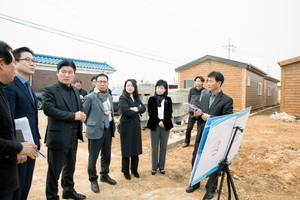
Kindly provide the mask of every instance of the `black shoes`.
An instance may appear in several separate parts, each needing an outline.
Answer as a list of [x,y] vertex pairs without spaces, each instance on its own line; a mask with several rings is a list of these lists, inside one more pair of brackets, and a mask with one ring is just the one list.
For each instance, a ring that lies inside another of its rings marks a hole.
[[86,199],[86,196],[78,193],[75,191],[71,192],[67,192],[63,191],[62,196],[63,199],[72,199],[77,200]]
[[197,184],[193,186],[189,186],[186,190],[187,193],[192,193],[193,192],[200,187],[200,184]]
[[140,176],[137,172],[132,174],[134,174],[134,177],[139,178],[140,178]]
[[96,193],[99,193],[100,191],[99,186],[97,181],[93,182],[91,182],[91,190]]
[[112,185],[115,185],[117,182],[111,178],[110,179],[109,175],[101,175],[100,180],[102,182],[106,182]]
[[154,175],[156,174],[156,169],[152,169],[151,174]]
[[190,144],[186,142],[185,141],[182,145],[183,148],[190,146],[188,145]]
[[166,173],[164,169],[159,169],[161,174],[165,174]]
[[124,173],[124,177],[128,180],[131,180],[131,178],[130,174],[128,174]]
[[206,199],[212,199],[214,196],[214,194],[210,192],[209,194],[208,192],[208,196],[207,194]]

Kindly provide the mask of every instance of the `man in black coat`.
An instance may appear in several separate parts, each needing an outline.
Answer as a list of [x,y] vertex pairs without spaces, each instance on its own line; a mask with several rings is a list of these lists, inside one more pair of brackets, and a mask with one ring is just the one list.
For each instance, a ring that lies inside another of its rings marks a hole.
[[86,115],[82,112],[80,110],[81,105],[78,91],[75,87],[71,85],[75,76],[76,67],[74,62],[66,60],[62,60],[57,66],[57,70],[58,82],[48,86],[43,89],[43,109],[46,116],[48,116],[48,124],[46,130],[45,142],[48,148],[48,168],[46,180],[46,195],[47,199],[59,199],[58,192],[58,179],[62,170],[61,185],[62,183],[63,192],[62,197],[65,199],[85,199],[85,196],[76,192],[74,188],[74,183],[73,176],[75,171],[76,155],[78,143],[78,139],[83,140],[82,131],[82,124],[86,119]]
[[27,142],[21,143],[15,141],[15,127],[13,119],[7,99],[3,91],[3,85],[13,81],[14,76],[14,72],[16,68],[14,62],[14,58],[11,52],[11,47],[6,43],[0,40],[0,130],[1,128],[0,135],[0,200],[12,200],[13,196],[13,192],[19,187],[19,183],[17,163],[17,155],[28,156],[34,160],[39,154],[35,151],[36,145]]
[[[41,139],[38,127],[38,115],[37,100],[34,92],[29,84],[29,77],[34,74],[36,65],[35,63],[33,51],[26,47],[21,47],[13,51],[13,54],[16,60],[16,73],[13,81],[9,83],[4,87],[4,91],[9,103],[12,114],[14,119],[22,118],[27,116],[29,123],[33,139],[39,150],[40,148],[40,139]],[[19,180],[20,184],[18,189],[13,194],[14,198],[12,199],[21,200],[26,200],[28,196],[32,181],[33,174],[35,165],[35,159],[25,157],[18,156],[18,160],[23,159],[26,161],[21,164],[18,164]]]
[[[195,110],[194,113],[195,116],[198,117],[197,124],[198,129],[195,143],[194,148],[192,162],[193,167],[197,153],[199,145],[205,125],[207,119],[215,117],[234,113],[233,112],[233,102],[232,98],[222,92],[221,87],[224,81],[224,76],[220,72],[214,71],[208,74],[207,85],[209,91],[210,89],[210,93],[203,96],[199,106],[198,105],[199,110]],[[206,191],[209,187],[218,175],[216,173],[212,173],[206,185]],[[213,198],[213,194],[217,188],[217,180],[212,188],[212,190],[208,192],[207,199]],[[200,187],[200,182],[193,186],[189,186],[186,190],[187,193],[191,193],[196,189]]]

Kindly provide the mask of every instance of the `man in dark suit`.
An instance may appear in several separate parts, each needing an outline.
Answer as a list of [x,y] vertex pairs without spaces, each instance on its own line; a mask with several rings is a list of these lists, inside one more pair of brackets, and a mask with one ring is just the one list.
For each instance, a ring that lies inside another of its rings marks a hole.
[[[192,162],[192,166],[193,166],[197,153],[203,130],[205,126],[207,119],[215,117],[234,113],[233,112],[233,102],[232,98],[222,92],[221,87],[224,81],[224,76],[220,72],[215,71],[208,73],[207,85],[209,91],[210,89],[210,93],[203,96],[201,101],[198,106],[199,109],[194,111],[194,116],[198,117],[197,124],[198,129],[195,143],[194,148]],[[206,190],[208,190],[213,181],[218,177],[217,173],[213,173],[209,178],[206,185]],[[211,191],[208,191],[207,199],[213,198],[213,194],[217,188],[217,181],[216,181]],[[200,187],[200,182],[193,186],[189,186],[186,190],[187,193],[191,193],[196,189]]]
[[74,82],[74,86],[78,89],[79,93],[81,96],[80,97],[82,101],[84,97],[88,94],[86,90],[82,89],[82,81],[80,80],[75,80]]
[[13,192],[19,187],[19,183],[17,163],[17,154],[21,155],[28,156],[33,159],[39,155],[34,149],[38,147],[34,144],[28,143],[27,142],[21,143],[15,141],[15,127],[12,115],[10,109],[9,104],[3,90],[3,85],[13,81],[14,77],[14,72],[16,68],[14,56],[12,55],[11,48],[6,42],[0,41],[0,130],[1,128],[0,135],[0,200],[13,200]]
[[86,119],[86,115],[80,111],[81,107],[78,90],[70,84],[73,82],[75,75],[76,67],[74,62],[67,60],[63,60],[58,64],[56,73],[58,77],[58,82],[47,86],[43,90],[43,110],[46,116],[48,116],[48,123],[46,131],[45,141],[48,148],[48,168],[46,180],[46,196],[48,200],[51,199],[59,200],[58,191],[58,180],[61,172],[62,172],[61,183],[63,189],[62,198],[67,199],[85,199],[85,196],[76,192],[74,188],[74,183],[73,176],[75,171],[76,155],[78,143],[78,139],[83,140],[82,131],[82,124]]
[[86,96],[83,105],[83,109],[87,116],[86,125],[87,127],[86,132],[86,136],[88,139],[88,149],[89,153],[88,164],[88,170],[89,180],[91,183],[91,190],[96,193],[100,191],[98,183],[98,177],[96,169],[96,162],[99,156],[101,150],[101,162],[100,181],[115,185],[117,182],[108,175],[109,171],[109,167],[111,160],[111,151],[112,137],[114,137],[115,128],[114,119],[114,112],[112,96],[109,95],[108,88],[109,83],[108,80],[108,76],[105,74],[100,74],[96,76],[96,84],[93,92]]
[[[25,117],[27,117],[29,122],[30,127],[34,141],[39,150],[40,148],[40,139],[41,139],[38,127],[38,115],[37,100],[35,94],[30,86],[29,81],[30,76],[34,74],[36,66],[34,58],[34,52],[27,47],[22,47],[12,51],[16,61],[16,73],[13,81],[9,83],[4,87],[4,91],[9,103],[12,114],[14,119]],[[15,200],[26,200],[28,196],[31,185],[33,173],[35,165],[35,159],[28,158],[25,156],[18,155],[18,160],[26,161],[21,164],[18,164],[19,179],[20,185],[18,189],[14,191],[13,198]]]

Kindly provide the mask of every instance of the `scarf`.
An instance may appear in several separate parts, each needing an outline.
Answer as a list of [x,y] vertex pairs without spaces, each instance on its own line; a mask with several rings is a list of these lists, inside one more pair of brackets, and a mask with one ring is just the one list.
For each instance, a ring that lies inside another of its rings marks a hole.
[[101,91],[100,91],[96,88],[95,87],[94,92],[96,92],[97,93],[100,100],[102,101],[104,109],[105,114],[107,115],[111,114],[111,110],[110,105],[107,100],[108,96],[109,95],[108,90],[104,91],[105,92]]
[[161,107],[161,104],[162,100],[166,98],[166,95],[164,94],[160,95],[159,96],[156,92],[154,96],[156,98],[157,102],[157,106],[160,107]]

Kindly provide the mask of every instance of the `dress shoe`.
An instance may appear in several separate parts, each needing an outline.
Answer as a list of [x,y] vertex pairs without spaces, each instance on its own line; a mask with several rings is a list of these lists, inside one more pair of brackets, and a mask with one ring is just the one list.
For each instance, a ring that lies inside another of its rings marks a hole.
[[207,194],[206,199],[212,199],[214,196],[214,194],[210,192],[210,193]]
[[97,181],[93,182],[91,182],[91,190],[96,193],[99,193],[100,191],[99,186]]
[[101,175],[100,180],[102,182],[106,182],[112,185],[115,185],[117,182],[111,178],[110,179],[109,175]]
[[152,169],[151,174],[154,175],[156,174],[156,169]]
[[78,193],[75,191],[71,192],[67,192],[63,191],[62,198],[65,199],[72,199],[77,200],[86,199],[86,196]]
[[164,169],[159,169],[159,170],[161,174],[165,174],[166,173]]
[[124,176],[127,180],[131,180],[131,176],[129,174],[125,174],[124,172]]
[[190,145],[186,142],[185,141],[182,145],[183,148],[188,147]]
[[192,193],[193,192],[201,186],[197,184],[193,186],[189,186],[186,190],[187,193]]
[[139,172],[138,174],[137,172],[132,174],[134,174],[134,177],[139,178],[140,178]]

